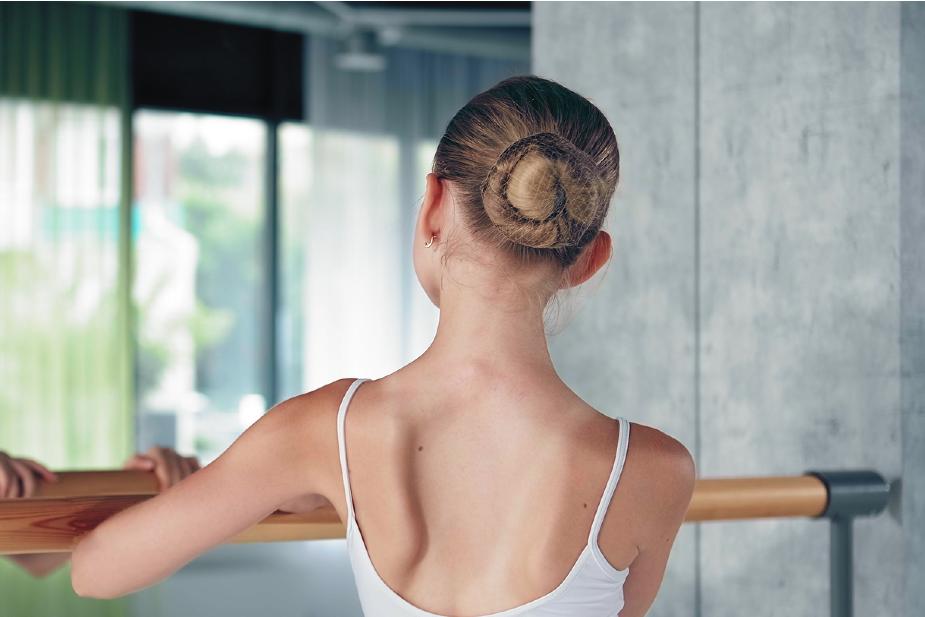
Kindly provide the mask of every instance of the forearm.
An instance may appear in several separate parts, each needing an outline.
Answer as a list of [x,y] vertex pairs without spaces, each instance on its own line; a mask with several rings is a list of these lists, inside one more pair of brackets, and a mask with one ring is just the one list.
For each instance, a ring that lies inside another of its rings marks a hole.
[[249,501],[232,488],[223,496],[217,486],[208,482],[208,467],[161,494],[119,513],[103,523],[79,542],[73,554],[72,585],[77,595],[108,599],[133,593],[163,580],[200,554],[260,520],[275,509],[253,504],[260,499]]
[[305,406],[308,395],[303,395],[298,402],[281,404],[249,428],[214,462],[158,495],[123,511],[104,522],[80,541],[73,554],[72,584],[78,595],[113,599],[159,582],[202,553],[242,532],[275,511],[282,504],[291,504],[300,496],[318,493],[317,479],[310,471],[319,461],[313,454],[311,434],[322,420],[308,421],[321,415],[308,413]]
[[7,556],[10,560],[36,578],[43,578],[55,571],[69,561],[71,554],[66,553],[47,553]]
[[[108,599],[132,593],[159,582],[199,555],[260,521],[275,510],[279,504],[295,496],[281,489],[264,461],[272,458],[265,455],[262,460],[248,445],[255,439],[244,436],[242,445],[234,446],[216,461],[165,491],[108,519],[79,541],[73,553],[72,584],[77,595]],[[268,446],[262,440],[254,445],[266,453]]]

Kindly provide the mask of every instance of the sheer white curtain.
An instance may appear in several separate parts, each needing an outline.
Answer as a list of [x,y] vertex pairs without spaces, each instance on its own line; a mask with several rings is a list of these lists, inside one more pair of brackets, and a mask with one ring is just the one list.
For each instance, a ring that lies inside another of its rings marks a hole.
[[[306,110],[311,137],[303,142],[310,147],[310,178],[304,199],[284,201],[285,236],[300,244],[298,277],[284,277],[284,296],[292,300],[284,303],[284,354],[284,394],[315,388],[336,378],[348,376],[382,377],[421,354],[432,339],[439,315],[418,285],[411,261],[411,234],[436,145],[452,115],[470,98],[505,77],[530,71],[525,63],[395,48],[385,51],[386,69],[379,72],[342,71],[334,59],[340,48],[337,40],[313,36],[306,45]],[[283,160],[283,170],[292,170]]]
[[126,17],[122,11],[74,4],[8,3],[0,6],[0,451],[39,459],[51,466],[107,466],[121,462],[129,450],[131,434],[130,376],[132,369],[129,351],[126,254],[127,208],[124,185],[126,167],[124,134]]
[[120,121],[118,109],[92,105],[56,103],[0,97],[0,260],[0,428],[0,450],[38,458],[50,465],[114,464],[113,450],[124,448],[129,432],[125,400],[118,377],[124,349],[117,324],[120,317],[119,277]]
[[[40,460],[53,468],[103,468],[119,465],[130,451],[132,428],[127,249],[129,215],[125,187],[128,145],[125,130],[127,17],[122,10],[75,3],[0,3],[0,451]],[[75,598],[66,568],[37,581],[7,561],[0,558],[0,614],[39,617],[122,617],[129,613],[125,601],[105,602]]]

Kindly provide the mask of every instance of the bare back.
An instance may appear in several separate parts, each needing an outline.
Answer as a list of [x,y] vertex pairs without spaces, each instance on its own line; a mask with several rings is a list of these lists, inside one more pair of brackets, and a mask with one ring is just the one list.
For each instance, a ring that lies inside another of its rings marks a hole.
[[[483,615],[532,601],[560,585],[586,544],[592,520],[614,462],[620,424],[587,405],[559,381],[532,382],[525,378],[471,387],[461,380],[456,386],[416,380],[409,370],[379,380],[364,382],[353,395],[344,428],[355,516],[374,567],[386,585],[413,604],[444,614]],[[626,569],[638,555],[638,513],[631,505],[638,448],[630,441],[625,480],[619,484],[601,530],[600,547],[608,563],[618,570]],[[346,501],[343,490],[332,502],[346,521]]]

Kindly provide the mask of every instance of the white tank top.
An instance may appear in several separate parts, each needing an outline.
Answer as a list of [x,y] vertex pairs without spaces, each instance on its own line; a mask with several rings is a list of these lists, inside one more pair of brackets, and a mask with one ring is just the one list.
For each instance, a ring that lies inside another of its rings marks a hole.
[[[620,416],[618,443],[614,463],[592,523],[587,543],[569,572],[556,588],[540,597],[526,603],[481,617],[616,617],[623,607],[623,585],[630,569],[617,570],[607,561],[597,542],[600,528],[624,465],[629,437],[629,422]],[[384,582],[371,562],[365,543],[355,518],[346,457],[344,425],[347,407],[355,391],[368,378],[358,378],[350,385],[339,407],[337,422],[339,452],[347,507],[346,540],[350,562],[363,612],[366,617],[445,617],[422,609],[408,602]]]

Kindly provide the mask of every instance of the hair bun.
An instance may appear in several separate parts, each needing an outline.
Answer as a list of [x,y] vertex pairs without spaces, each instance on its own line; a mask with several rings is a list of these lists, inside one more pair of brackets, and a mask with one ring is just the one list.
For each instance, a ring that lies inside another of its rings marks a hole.
[[535,248],[553,249],[583,244],[598,231],[606,212],[609,199],[606,182],[592,158],[565,138],[552,132],[538,132],[515,141],[500,154],[480,187],[485,211],[500,232],[514,243]]

